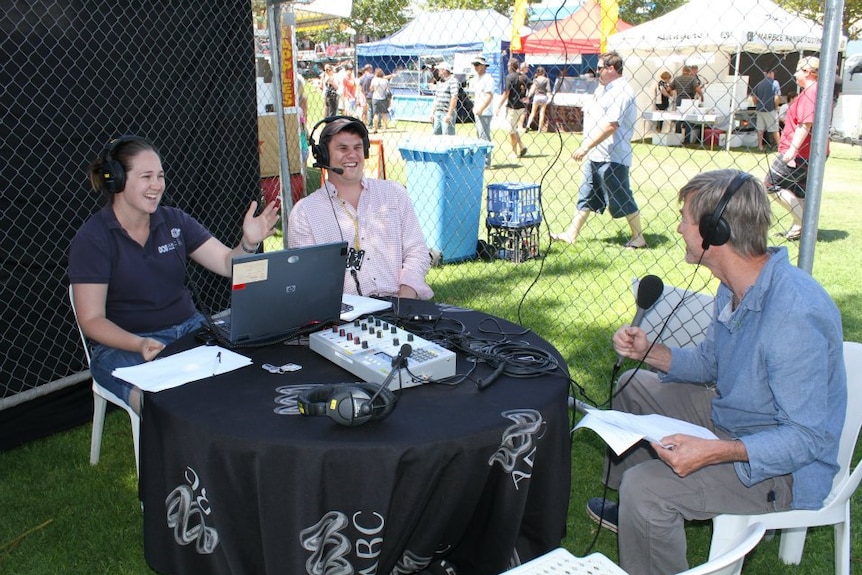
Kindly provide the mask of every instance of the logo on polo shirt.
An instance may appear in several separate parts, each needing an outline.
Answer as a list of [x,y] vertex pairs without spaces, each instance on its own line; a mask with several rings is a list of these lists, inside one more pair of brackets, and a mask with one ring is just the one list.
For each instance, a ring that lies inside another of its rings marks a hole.
[[172,240],[171,244],[164,244],[158,247],[158,252],[162,254],[167,253],[171,251],[176,250],[179,245],[181,245],[181,228],[171,228],[170,233]]

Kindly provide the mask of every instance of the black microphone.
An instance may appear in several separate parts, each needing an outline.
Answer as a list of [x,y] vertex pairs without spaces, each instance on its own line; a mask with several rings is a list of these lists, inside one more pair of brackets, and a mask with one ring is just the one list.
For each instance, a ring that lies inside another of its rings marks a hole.
[[412,352],[412,347],[408,344],[403,344],[395,358],[393,359],[391,364],[393,368],[399,368],[403,367],[407,359],[411,356]]
[[388,387],[389,384],[402,367],[406,366],[407,359],[412,353],[412,347],[408,344],[403,344],[395,358],[391,361],[392,369],[385,379],[380,385],[377,391],[367,400],[359,406],[359,413],[362,415],[369,415],[372,410],[374,400],[378,397],[384,388]]
[[[640,326],[644,318],[647,311],[654,306],[663,293],[664,284],[660,278],[654,275],[648,275],[643,277],[639,283],[636,299],[637,310],[631,326],[636,327]],[[615,366],[616,370],[621,366],[625,358],[619,354]]]
[[312,164],[312,167],[319,168],[323,168],[340,175],[344,174],[344,170],[341,168],[333,167],[325,165],[316,162]]

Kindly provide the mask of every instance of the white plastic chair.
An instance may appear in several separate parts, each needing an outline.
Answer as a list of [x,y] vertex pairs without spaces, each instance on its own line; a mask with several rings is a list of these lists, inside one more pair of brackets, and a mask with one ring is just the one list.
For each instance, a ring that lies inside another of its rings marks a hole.
[[[862,478],[862,465],[857,464],[851,473],[852,456],[862,425],[862,343],[844,342],[843,352],[847,375],[848,402],[846,418],[839,445],[838,461],[840,468],[833,481],[832,489],[820,510],[795,510],[757,515],[719,515],[713,519],[713,533],[710,551],[710,557],[719,552],[734,535],[751,523],[760,522],[768,529],[782,530],[779,552],[779,556],[785,564],[800,564],[808,527],[834,525],[835,574],[850,575],[850,498],[857,488]],[[738,575],[739,569],[733,572]]]
[[[670,347],[686,348],[695,346],[705,338],[707,329],[711,322],[714,305],[713,295],[697,292],[688,292],[684,289],[665,284],[661,298],[645,314],[641,326],[650,340],[655,340],[666,320],[668,324],[658,341]],[[640,279],[634,278],[632,282],[632,288],[636,299]],[[679,305],[684,295],[686,299]]]
[[[608,558],[600,553],[594,553],[581,558],[576,557],[563,548],[558,548],[511,570],[505,572],[505,575],[628,575],[625,571]],[[760,540],[767,529],[760,521],[749,525],[736,535],[720,555],[699,566],[687,570],[677,575],[710,575],[728,572],[730,570],[740,568],[746,555]]]
[[703,564],[687,570],[677,575],[707,575],[736,573],[740,572],[746,555],[758,544],[766,531],[765,525],[761,522],[755,522],[748,525],[740,532],[734,540],[730,542],[725,550],[717,556],[711,558]]
[[507,575],[626,575],[628,574],[608,558],[600,553],[595,553],[582,557],[576,557],[563,548],[558,548],[504,573]]
[[[100,457],[101,442],[103,431],[107,404],[109,402],[122,408],[128,413],[131,423],[136,469],[139,475],[139,443],[140,417],[132,408],[107,389],[102,386],[93,377],[92,384],[94,403],[93,425],[91,438],[90,461],[91,465],[96,465]],[[90,365],[90,351],[87,339],[77,321],[77,317],[72,286],[69,285],[69,300],[73,311],[81,340],[83,345],[88,366]]]

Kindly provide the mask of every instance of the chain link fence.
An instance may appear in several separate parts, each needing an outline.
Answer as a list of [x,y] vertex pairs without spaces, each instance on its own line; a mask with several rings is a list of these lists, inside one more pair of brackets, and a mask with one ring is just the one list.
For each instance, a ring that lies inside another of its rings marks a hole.
[[[541,66],[551,88],[543,126],[538,114],[518,130],[519,146],[510,136],[501,112],[492,120],[491,167],[483,170],[484,151],[411,155],[411,151],[434,143],[430,122],[437,63],[448,62],[462,87],[456,138],[476,140],[471,111],[475,73],[470,60],[483,54],[497,87],[492,107],[497,108],[509,59],[509,40],[497,24],[458,17],[442,28],[425,28],[411,53],[339,54],[297,66],[306,73],[307,129],[326,115],[322,68],[371,65],[388,77],[392,96],[388,117],[371,126],[372,155],[365,169],[408,186],[422,224],[438,220],[448,231],[428,241],[443,260],[428,275],[437,300],[487,311],[537,331],[561,351],[578,383],[594,388],[605,383],[614,358],[610,340],[614,330],[633,316],[632,279],[655,273],[667,283],[711,293],[716,288],[707,272],[683,263],[684,245],[675,230],[679,220],[678,189],[694,175],[705,170],[734,167],[762,177],[775,153],[774,141],[759,142],[749,92],[772,69],[784,100],[798,92],[793,75],[798,60],[823,33],[811,22],[803,34],[748,38],[749,51],[711,40],[710,34],[679,34],[679,50],[656,52],[621,50],[625,78],[634,90],[638,107],[630,179],[649,249],[626,249],[630,231],[626,220],[593,213],[574,244],[551,241],[550,232],[565,232],[574,216],[583,166],[571,157],[583,140],[583,111],[597,85],[597,50],[579,54],[566,47],[512,56],[527,64],[526,81],[535,82]],[[135,132],[154,140],[164,156],[170,199],[207,225],[225,243],[236,244],[243,210],[258,193],[278,194],[278,139],[271,89],[272,77],[266,23],[252,17],[248,1],[212,0],[207,2],[3,1],[0,77],[2,81],[2,275],[0,301],[4,302],[0,364],[0,409],[37,394],[45,387],[74,380],[85,367],[67,298],[66,251],[74,232],[98,206],[98,198],[87,191],[85,167],[111,136]],[[656,111],[658,81],[664,71],[677,78],[695,64],[703,95],[675,103],[687,121],[674,121],[672,113],[655,122],[643,116]],[[307,155],[294,110],[288,117],[287,152],[292,188],[314,191],[321,181],[318,169],[299,167]],[[201,304],[213,309],[224,303],[226,285],[195,269],[192,276],[211,300]],[[367,119],[361,103],[341,92],[337,111]],[[739,3],[714,21],[745,21],[753,8]],[[563,17],[529,24],[554,38]],[[783,232],[791,225],[788,213],[776,206],[773,232]],[[411,181],[411,172],[422,163],[433,163],[433,175],[422,181]],[[570,32],[594,41],[600,32],[588,21]],[[465,240],[479,248],[463,258],[448,242]],[[777,237],[796,258],[797,245]]]
[[[144,0],[139,2],[34,0],[20,1],[3,0],[0,15],[0,134],[2,198],[0,233],[0,300],[2,304],[0,371],[0,409],[10,407],[81,379],[86,366],[67,295],[67,248],[78,227],[101,206],[101,196],[88,190],[87,167],[111,138],[124,134],[138,134],[151,140],[163,153],[170,201],[193,214],[224,242],[234,245],[239,241],[240,223],[250,200],[259,194],[259,165],[255,103],[255,64],[252,17],[248,2],[217,0],[210,2],[175,2]],[[224,304],[228,284],[194,268],[189,275],[212,300],[202,304],[215,308]]]

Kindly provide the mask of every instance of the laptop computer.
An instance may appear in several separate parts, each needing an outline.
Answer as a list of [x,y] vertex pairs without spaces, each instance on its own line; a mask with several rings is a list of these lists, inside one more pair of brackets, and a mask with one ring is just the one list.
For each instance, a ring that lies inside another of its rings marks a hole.
[[230,308],[213,316],[213,326],[230,344],[237,345],[270,341],[303,329],[338,320],[341,313],[347,242],[340,242],[255,254],[235,256],[232,260],[232,287]]

